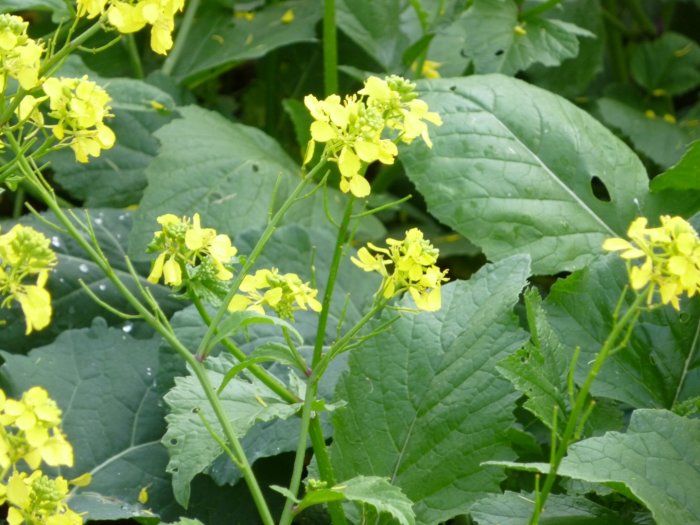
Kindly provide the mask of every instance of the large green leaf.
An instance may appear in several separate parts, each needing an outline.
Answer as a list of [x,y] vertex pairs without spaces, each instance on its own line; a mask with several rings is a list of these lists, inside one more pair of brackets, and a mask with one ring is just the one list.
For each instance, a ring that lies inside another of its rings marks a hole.
[[[671,408],[678,403],[700,395],[700,356],[698,335],[700,328],[700,302],[693,299],[683,302],[680,314],[669,306],[642,313],[625,349],[608,358],[593,385],[593,395],[619,400],[638,408]],[[614,253],[600,259],[584,270],[577,272],[554,285],[545,303],[549,321],[562,340],[569,341],[582,349],[575,376],[581,382],[611,329],[612,317],[621,292],[629,282],[624,263]],[[630,291],[625,306],[632,302]]]
[[[321,6],[318,0],[295,0],[267,6],[256,12],[253,20],[232,17],[231,10],[205,2],[198,13],[173,72],[173,76],[178,80],[184,82],[192,81],[212,71],[221,71],[241,62],[258,58],[279,47],[298,42],[315,41],[314,27],[321,15]],[[291,9],[294,19],[285,23],[282,16]]]
[[652,180],[651,185],[651,189],[655,192],[669,189],[685,191],[688,190],[700,191],[700,141],[696,141],[691,144],[678,162],[670,168]]
[[644,42],[638,45],[633,49],[630,60],[630,71],[635,81],[652,93],[657,96],[666,95],[680,95],[700,85],[700,46],[694,41],[680,34],[670,31],[665,31],[659,38],[652,42]]
[[[58,255],[58,264],[50,275],[47,287],[52,297],[53,316],[51,324],[45,329],[26,336],[24,318],[16,303],[11,310],[0,309],[0,322],[5,321],[6,325],[1,327],[0,349],[18,354],[48,343],[64,330],[89,326],[95,316],[103,316],[112,324],[124,325],[125,334],[135,326],[131,323],[126,323],[100,306],[80,287],[79,280],[84,281],[96,295],[114,307],[130,313],[134,313],[125,299],[73,239],[66,235],[58,233],[33,216],[21,217],[21,224],[32,226],[51,238],[51,247]],[[117,274],[130,290],[139,294],[125,263],[126,242],[131,226],[132,213],[123,210],[97,209],[88,211],[102,250]],[[162,286],[148,284],[144,278],[140,283],[149,288],[168,315],[180,307],[180,303],[170,298],[168,289]],[[74,210],[82,221],[86,220],[83,211]],[[42,216],[51,221],[55,221],[53,214],[47,213]],[[142,273],[148,273],[145,265],[136,265]],[[3,223],[2,228],[3,232],[10,228],[10,223]]]
[[[426,198],[429,211],[440,220],[483,248],[488,258],[495,260],[520,252],[531,254],[535,274],[550,274],[580,268],[595,257],[606,237],[622,234],[644,204],[648,188],[647,177],[642,163],[624,144],[586,113],[560,97],[517,80],[498,75],[489,75],[424,82],[420,84],[422,95],[432,109],[442,115],[444,125],[429,129],[435,146],[430,150],[419,142],[405,149],[402,158],[409,177]],[[604,184],[611,200],[595,197],[592,183]]]
[[[602,506],[582,497],[575,497],[554,494],[549,496],[545,509],[540,518],[541,525],[627,525],[632,523]],[[513,492],[507,492],[501,494],[490,495],[476,502],[470,509],[470,515],[476,520],[479,525],[522,525],[528,522],[533,512],[535,495],[531,494],[520,494]]]
[[[136,509],[136,516],[143,515],[137,504],[140,489],[147,487],[150,496],[148,506],[161,515],[176,515],[180,509],[173,502],[169,477],[166,473],[167,453],[160,441],[165,429],[164,412],[155,381],[158,370],[158,339],[137,340],[120,330],[107,327],[103,320],[96,320],[91,328],[64,331],[51,345],[36,349],[24,356],[1,353],[5,363],[0,370],[3,386],[9,395],[17,396],[35,384],[44,386],[63,411],[63,428],[75,451],[75,467],[57,469],[69,479],[90,471],[93,477],[92,483],[84,489],[75,489],[72,493],[88,492],[123,501]],[[84,511],[97,510],[100,503],[93,498],[86,503],[82,497]]]
[[510,75],[527,68],[534,63],[541,63],[546,66],[559,65],[562,60],[577,56],[579,48],[578,38],[595,36],[588,31],[571,23],[558,20],[535,17],[524,23],[518,20],[518,5],[515,0],[475,0],[464,18],[465,54],[473,59],[476,73],[494,73],[498,72]]
[[436,313],[404,314],[389,329],[350,353],[349,372],[338,385],[337,397],[348,402],[347,407],[333,413],[334,439],[331,451],[338,478],[345,479],[360,475],[388,476],[414,503],[418,523],[438,523],[466,511],[475,500],[487,493],[497,491],[502,477],[479,466],[480,462],[489,457],[512,457],[505,430],[513,423],[512,407],[517,395],[509,384],[495,370],[496,363],[520,347],[526,338],[512,311],[529,273],[529,258],[520,255],[483,268],[469,281],[450,283],[443,288],[443,307]]
[[[633,412],[626,433],[609,432],[602,436],[587,439],[571,445],[558,470],[558,474],[588,482],[601,483],[645,504],[651,511],[656,523],[667,525],[683,525],[700,522],[700,501],[697,497],[697,488],[700,484],[700,420],[682,417],[665,410],[641,409]],[[545,473],[549,471],[549,464],[500,462],[490,462],[490,464],[525,470]]]
[[[168,449],[170,456],[167,471],[171,473],[175,499],[184,506],[188,506],[190,494],[190,484],[194,476],[208,468],[223,450],[203,423],[203,417],[220,439],[224,439],[222,428],[197,378],[191,375],[175,379],[175,387],[164,397],[171,410],[166,417],[168,428],[162,442]],[[286,419],[294,414],[301,407],[288,404],[273,394],[259,382],[250,382],[236,378],[228,383],[219,397],[225,412],[234,430],[239,438],[243,437],[256,421],[268,421],[278,418]],[[208,358],[206,365],[211,384],[217,388],[232,365],[230,359],[222,358]]]

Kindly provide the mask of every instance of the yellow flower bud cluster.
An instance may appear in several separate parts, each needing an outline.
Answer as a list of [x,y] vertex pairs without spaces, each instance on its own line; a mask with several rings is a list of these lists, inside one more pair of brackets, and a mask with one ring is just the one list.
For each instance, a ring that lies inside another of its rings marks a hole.
[[188,217],[179,218],[171,213],[158,217],[157,222],[162,226],[162,230],[156,233],[148,248],[148,252],[160,252],[155,261],[148,279],[149,282],[156,283],[163,277],[165,284],[176,287],[183,283],[183,269],[191,269],[206,276],[210,276],[222,281],[229,281],[233,275],[226,266],[238,252],[227,235],[219,234],[213,228],[202,228],[199,214],[195,213],[191,221]]
[[3,93],[7,86],[7,78],[11,77],[17,80],[23,89],[29,90],[37,86],[39,79],[40,61],[44,50],[43,45],[28,37],[27,33],[28,23],[18,16],[7,14],[0,14],[0,83]]
[[173,44],[172,33],[174,29],[174,15],[184,8],[184,0],[78,0],[78,15],[93,18],[100,16],[106,12],[109,22],[121,33],[125,34],[137,32],[147,25],[151,25],[151,47],[156,53],[165,54],[171,49]]
[[318,291],[302,281],[298,275],[293,273],[280,274],[277,268],[259,270],[253,275],[247,275],[243,280],[240,287],[241,294],[235,294],[228,306],[230,312],[247,310],[257,312],[261,314],[265,313],[264,306],[269,307],[282,318],[293,319],[294,312],[300,309],[305,310],[310,309],[316,312],[321,311],[321,305],[316,298]]
[[[49,246],[50,242],[46,236],[30,227],[16,225],[6,233],[0,236],[0,296],[5,296],[0,307],[8,307],[14,298],[18,301],[25,317],[26,323],[26,334],[45,328],[50,322],[52,313],[51,296],[45,288],[49,272],[56,263],[56,256]],[[24,281],[35,279],[34,284],[28,284]]]
[[80,79],[70,78],[49,78],[43,83],[43,88],[50,101],[50,116],[56,119],[58,123],[52,126],[54,135],[60,140],[67,140],[74,152],[77,160],[84,163],[88,161],[88,156],[98,157],[102,149],[109,149],[115,144],[115,136],[112,130],[103,123],[103,119],[111,116],[109,103],[111,99],[105,90],[84,76]]
[[[700,240],[696,231],[689,223],[680,217],[661,216],[661,227],[647,228],[647,219],[642,217],[635,219],[630,226],[627,234],[630,240],[619,238],[609,238],[603,244],[603,250],[621,252],[619,256],[628,261],[630,285],[635,290],[648,289],[648,305],[653,302],[656,289],[658,289],[662,304],[671,304],[677,311],[680,307],[679,299],[684,292],[689,298],[700,291]],[[639,260],[642,264],[631,264],[635,260]]]
[[[439,252],[432,244],[423,237],[423,234],[417,227],[407,231],[404,240],[387,239],[388,248],[381,248],[369,243],[366,247],[360,248],[356,257],[350,258],[355,265],[368,272],[376,271],[384,278],[381,287],[382,295],[387,299],[406,291],[410,293],[418,309],[428,311],[438,311],[441,306],[441,283],[447,281],[446,275],[447,271],[442,271],[436,264]],[[392,266],[392,271],[388,271],[388,266]]]
[[73,448],[60,430],[62,412],[54,401],[42,387],[33,387],[24,393],[21,400],[7,399],[4,392],[0,389],[0,467],[4,471],[23,459],[32,470],[36,470],[43,460],[49,466],[73,466]]
[[39,469],[30,474],[15,471],[10,477],[6,486],[0,486],[0,503],[7,503],[8,507],[7,520],[8,525],[37,525],[41,524],[52,525],[82,525],[83,517],[69,508],[65,501],[69,491],[68,483],[63,477],[51,478],[43,474]]
[[[42,462],[50,466],[73,466],[73,450],[60,428],[62,414],[60,408],[42,387],[32,387],[23,394],[20,400],[9,399],[0,388],[0,469],[3,473],[0,482],[0,505],[8,505],[7,520],[8,525],[34,524],[61,525],[81,525],[83,521],[81,516],[69,508],[65,502],[68,495],[68,483],[63,477],[49,478],[38,469]],[[23,459],[33,472],[19,472],[16,467]],[[11,474],[5,483],[5,475],[11,470]]]
[[432,147],[426,122],[441,125],[442,121],[436,113],[428,111],[427,103],[418,99],[414,91],[415,85],[400,77],[392,76],[385,79],[370,77],[358,93],[347,97],[343,101],[338,95],[332,95],[321,101],[312,95],[305,96],[304,101],[314,120],[310,127],[311,139],[307,152],[305,163],[311,159],[316,142],[327,144],[324,151],[327,158],[337,163],[341,175],[340,188],[343,192],[350,192],[357,197],[366,197],[370,192],[370,185],[363,175],[365,166],[375,161],[388,165],[393,163],[398,151],[395,141],[390,138],[383,138],[386,129],[392,134],[394,139],[409,143],[420,135],[428,146]]

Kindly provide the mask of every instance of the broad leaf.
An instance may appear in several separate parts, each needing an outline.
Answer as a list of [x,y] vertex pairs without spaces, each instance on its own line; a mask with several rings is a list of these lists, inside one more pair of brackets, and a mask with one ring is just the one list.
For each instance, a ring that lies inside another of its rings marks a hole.
[[534,63],[540,63],[546,66],[555,66],[560,64],[562,60],[577,56],[579,48],[578,37],[594,37],[589,31],[570,23],[559,20],[540,18],[536,17],[524,23],[518,20],[518,4],[513,0],[476,0],[463,19],[466,43],[465,54],[473,59],[476,73],[493,73],[498,72],[510,75],[527,68]]
[[670,31],[665,31],[659,38],[652,42],[644,42],[638,45],[633,49],[630,60],[630,71],[635,81],[655,96],[672,95],[680,95],[700,85],[700,46],[694,41],[680,34]]
[[[314,27],[321,14],[321,4],[316,0],[308,1],[296,0],[267,6],[256,12],[252,19],[232,16],[231,10],[218,6],[204,4],[187,36],[183,52],[176,63],[172,74],[178,81],[186,83],[196,81],[212,71],[219,73],[241,62],[262,57],[274,49],[293,43],[315,41]],[[283,16],[289,11],[293,12],[293,20]]]
[[655,192],[670,189],[685,191],[688,190],[700,191],[700,141],[696,141],[691,144],[678,162],[651,181],[651,190]]
[[401,525],[415,525],[415,515],[412,509],[412,502],[403,493],[400,488],[393,485],[385,478],[370,476],[358,476],[338,484],[332,488],[314,490],[306,494],[297,507],[297,512],[311,506],[333,501],[345,500],[354,502],[362,506],[369,506],[378,514],[388,514],[392,517]]
[[359,475],[389,477],[414,503],[418,523],[437,524],[465,511],[473,502],[487,493],[497,491],[502,477],[478,466],[485,458],[513,456],[505,433],[514,420],[511,410],[517,395],[507,381],[500,377],[495,368],[498,362],[521,346],[526,338],[512,312],[530,270],[527,256],[517,256],[483,268],[468,282],[454,282],[443,287],[443,308],[437,313],[405,314],[384,332],[350,353],[349,372],[338,385],[337,398],[347,400],[349,406],[332,414],[335,431],[331,454],[338,477],[347,479]]
[[[656,522],[666,525],[683,525],[700,521],[700,501],[697,497],[697,488],[700,484],[700,420],[682,417],[665,410],[641,409],[633,412],[626,433],[610,432],[601,437],[590,438],[571,445],[558,470],[559,475],[594,483],[601,483],[629,497],[640,501],[650,509]],[[487,464],[534,472],[548,473],[550,466],[544,463],[518,463],[503,461],[494,461]]]
[[112,521],[119,520],[138,519],[138,522],[147,525],[157,525],[161,520],[149,510],[144,508],[138,502],[132,502],[128,503],[124,501],[92,492],[87,489],[71,496],[69,503],[71,509],[80,514],[84,514],[91,521]]
[[[0,322],[7,321],[1,329],[0,349],[15,353],[25,352],[32,348],[48,343],[64,330],[89,326],[96,316],[105,317],[110,323],[123,326],[126,334],[135,326],[110,313],[99,305],[80,287],[79,280],[83,281],[99,298],[116,308],[129,313],[134,312],[122,295],[73,239],[66,235],[59,234],[33,216],[26,216],[21,219],[22,224],[31,226],[47,235],[51,240],[51,247],[58,255],[58,264],[50,275],[47,287],[52,297],[53,316],[51,324],[46,329],[24,336],[25,326],[23,315],[16,303],[11,310],[0,309]],[[132,213],[123,210],[97,209],[88,210],[102,251],[124,284],[135,293],[139,293],[127,268],[125,260],[126,242],[131,226]],[[181,307],[180,303],[169,297],[170,291],[163,286],[151,285],[143,278],[140,283],[149,288],[163,309],[169,314]],[[83,211],[75,210],[78,217],[85,223],[86,219]],[[141,274],[147,274],[147,268],[143,265],[136,265]],[[55,222],[53,214],[47,212],[42,217]],[[5,223],[1,225],[4,233],[12,225]]]
[[5,363],[0,370],[3,387],[9,395],[18,396],[33,385],[43,385],[63,410],[63,428],[75,451],[75,467],[57,469],[61,474],[70,479],[87,472],[92,473],[92,482],[88,487],[74,489],[71,494],[96,493],[105,498],[106,508],[101,508],[100,501],[86,496],[79,499],[81,509],[101,516],[112,511],[112,497],[134,507],[134,516],[143,516],[143,508],[138,505],[138,496],[141,489],[148,486],[149,497],[148,507],[162,516],[176,516],[181,509],[173,503],[169,477],[165,471],[167,452],[160,442],[165,429],[164,412],[156,383],[158,371],[158,339],[136,340],[118,329],[108,328],[103,320],[96,320],[91,328],[65,331],[51,345],[33,350],[27,357],[2,353]]
[[[625,519],[602,506],[582,497],[575,497],[555,494],[549,496],[543,513],[540,518],[540,522],[544,525],[570,525],[574,523],[578,525],[631,525],[632,522]],[[520,494],[513,492],[506,492],[502,494],[490,495],[476,502],[470,509],[470,515],[480,525],[522,525],[528,522],[533,513],[535,494]]]
[[[195,475],[206,470],[222,452],[220,445],[209,432],[202,420],[203,418],[220,439],[225,439],[222,428],[197,378],[191,376],[176,378],[174,387],[164,398],[171,411],[166,417],[168,428],[162,442],[168,449],[170,455],[167,470],[171,474],[175,499],[184,506],[188,506],[190,494],[190,484]],[[237,436],[242,438],[256,421],[268,421],[278,418],[287,419],[301,407],[288,404],[271,393],[265,386],[258,382],[249,382],[238,378],[229,382],[219,396],[225,412]],[[209,358],[206,362],[210,383],[216,388],[221,384],[226,372],[233,364],[227,358]]]
[[[619,400],[637,408],[671,408],[678,403],[700,394],[700,354],[697,334],[700,327],[700,302],[693,299],[682,303],[682,312],[678,313],[669,306],[642,313],[632,333],[627,347],[607,359],[592,388],[593,395]],[[615,253],[597,260],[590,267],[554,284],[545,303],[549,321],[561,339],[573,342],[582,349],[575,376],[579,382],[583,380],[593,359],[611,330],[612,316],[622,290],[629,282],[624,264]],[[632,298],[629,291],[625,305],[631,304]]]
[[[583,111],[557,96],[517,80],[498,75],[487,75],[420,83],[422,95],[432,110],[442,115],[444,125],[429,129],[435,146],[431,149],[417,142],[403,152],[402,160],[408,175],[426,199],[429,211],[437,218],[482,247],[489,259],[497,260],[519,252],[528,252],[533,260],[533,271],[538,274],[550,274],[582,267],[596,256],[605,238],[622,234],[644,204],[648,188],[647,176],[639,159],[609,131]],[[603,183],[611,198],[609,202],[594,195],[591,184]]]

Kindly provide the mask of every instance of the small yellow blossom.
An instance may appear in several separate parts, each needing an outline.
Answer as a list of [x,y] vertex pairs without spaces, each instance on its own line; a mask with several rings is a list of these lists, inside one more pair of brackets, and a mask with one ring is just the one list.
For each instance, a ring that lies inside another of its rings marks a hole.
[[40,61],[44,50],[43,45],[28,37],[27,33],[28,23],[18,16],[7,14],[0,14],[0,85],[5,86],[8,76],[17,80],[23,89],[29,90],[37,86],[39,82]]
[[175,287],[181,286],[183,279],[183,268],[198,269],[207,275],[211,275],[220,281],[228,281],[234,276],[225,265],[230,263],[237,253],[237,249],[233,246],[229,237],[223,234],[218,234],[213,228],[202,228],[199,214],[195,213],[191,220],[187,217],[179,218],[172,214],[166,214],[158,217],[157,221],[162,227],[161,232],[156,232],[148,250],[152,252],[160,252],[153,264],[152,270],[148,278],[149,282],[156,283],[163,277],[165,284]]
[[243,280],[240,287],[241,294],[236,294],[229,304],[228,309],[233,312],[247,310],[257,312],[261,314],[265,313],[264,306],[268,307],[277,313],[281,318],[293,318],[293,312],[300,309],[305,310],[310,309],[316,312],[321,311],[321,305],[316,298],[318,292],[302,281],[298,275],[293,273],[281,274],[276,268],[259,270],[254,275],[247,275]]
[[[24,313],[27,327],[26,334],[45,328],[50,323],[52,312],[50,294],[45,288],[49,273],[56,263],[56,254],[49,248],[50,240],[44,235],[30,227],[16,225],[10,231],[0,236],[0,296],[5,296],[0,307],[8,307],[13,300],[17,300]],[[29,279],[34,281],[33,285],[28,283]]]
[[65,140],[74,152],[77,160],[84,163],[88,161],[88,156],[98,157],[103,149],[110,149],[115,144],[115,136],[112,130],[104,124],[103,120],[111,116],[109,103],[111,99],[105,90],[84,76],[80,79],[70,78],[48,78],[43,85],[44,90],[50,101],[50,116],[59,122],[52,126],[54,135],[60,140]]
[[[445,276],[447,272],[440,270],[436,264],[439,253],[416,227],[407,231],[404,240],[387,239],[388,248],[381,248],[369,243],[367,247],[360,248],[358,256],[350,258],[355,265],[368,272],[378,272],[383,278],[381,287],[382,295],[388,299],[407,290],[415,302],[417,309],[428,311],[438,311],[441,305],[441,283],[447,280]],[[393,266],[391,273],[386,267]]]
[[[431,147],[426,121],[439,126],[442,122],[436,113],[429,112],[427,104],[417,99],[414,91],[415,85],[400,77],[393,76],[385,79],[370,76],[359,93],[343,98],[333,94],[322,101],[311,95],[305,97],[304,102],[314,120],[310,128],[312,141],[307,148],[306,163],[314,151],[314,142],[325,143],[324,156],[337,164],[341,175],[340,189],[361,198],[368,196],[371,188],[364,176],[366,166],[376,161],[389,165],[393,163],[398,151],[395,140],[409,143],[419,136]],[[385,131],[394,132],[394,140],[383,136]]]
[[293,9],[288,9],[282,16],[280,20],[281,20],[281,22],[285,24],[289,24],[293,22],[295,18],[295,15]]
[[97,17],[104,13],[109,0],[77,0],[77,14],[79,18],[84,16],[90,19]]
[[39,469],[30,474],[14,471],[8,481],[4,498],[8,506],[7,521],[9,525],[34,524],[59,525],[81,525],[83,521],[82,517],[69,508],[65,501],[68,495],[68,482],[61,476],[53,479],[43,474]]
[[[680,307],[679,299],[684,292],[689,298],[700,291],[700,240],[696,231],[689,223],[680,217],[661,216],[661,227],[647,228],[647,219],[642,217],[635,219],[630,226],[627,233],[629,240],[618,238],[607,239],[603,245],[603,250],[620,252],[620,257],[627,261],[630,284],[633,289],[638,290],[646,289],[648,305],[652,303],[658,289],[662,304],[670,304],[678,311]],[[641,265],[631,264],[635,260],[641,260]]]
[[[174,16],[184,8],[184,0],[113,0],[107,11],[108,21],[121,33],[127,34],[138,31],[147,25],[151,25],[151,47],[156,53],[165,54],[172,48],[173,42],[172,35],[174,28]],[[104,10],[104,5],[100,8]]]

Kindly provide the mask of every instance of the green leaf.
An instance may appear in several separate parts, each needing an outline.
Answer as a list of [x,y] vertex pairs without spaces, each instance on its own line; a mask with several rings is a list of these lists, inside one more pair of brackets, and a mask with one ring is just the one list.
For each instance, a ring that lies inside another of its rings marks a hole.
[[686,130],[678,125],[664,120],[662,116],[647,117],[644,111],[625,102],[614,98],[603,97],[597,101],[597,109],[605,123],[614,129],[618,129],[624,135],[630,139],[634,147],[662,167],[668,167],[678,162],[690,139]]
[[52,12],[52,21],[57,22],[63,18],[67,18],[70,14],[63,0],[3,0],[0,4],[0,12],[5,12],[26,11],[30,9],[34,9]]
[[630,71],[635,81],[656,96],[667,95],[680,95],[700,85],[700,46],[694,41],[680,34],[670,31],[664,31],[659,38],[652,42],[644,42],[634,47],[631,54],[630,63]]
[[[555,66],[561,64],[562,60],[577,56],[579,49],[578,37],[594,37],[592,32],[570,23],[552,19],[534,18],[524,23],[518,21],[518,6],[514,0],[476,0],[463,19],[466,44],[465,53],[472,58],[477,73],[493,73],[498,72],[510,75],[527,68],[534,63],[541,63],[546,66]],[[517,25],[521,31],[515,30]]]
[[[51,239],[51,247],[58,255],[58,264],[50,275],[47,286],[52,298],[53,317],[50,326],[43,330],[26,336],[23,314],[16,304],[9,310],[0,308],[0,322],[5,321],[0,342],[0,348],[15,353],[25,352],[32,348],[51,342],[57,335],[65,330],[90,326],[95,316],[103,316],[111,324],[122,325],[126,334],[136,326],[110,313],[95,302],[79,285],[79,279],[87,284],[92,292],[115,308],[130,313],[134,312],[121,294],[76,242],[66,235],[58,233],[33,216],[21,217],[21,223],[39,230]],[[85,222],[84,211],[89,212],[100,246],[116,273],[130,290],[138,294],[125,262],[126,241],[131,227],[131,213],[123,210],[97,209],[91,210],[74,210],[78,217]],[[148,287],[166,313],[170,314],[182,305],[170,297],[170,291],[164,286],[152,285],[143,278],[141,284]],[[48,212],[42,215],[46,220],[55,221],[53,214]],[[7,231],[11,227],[10,223],[2,223],[2,232]],[[143,265],[136,265],[143,275],[148,271]]]
[[97,318],[91,328],[64,331],[51,345],[33,350],[26,356],[1,353],[5,363],[0,370],[3,387],[9,395],[18,396],[33,385],[44,386],[63,411],[63,428],[75,451],[75,467],[56,469],[69,480],[87,472],[92,473],[92,482],[88,487],[74,489],[71,494],[96,493],[107,499],[106,508],[101,508],[100,500],[81,498],[82,509],[100,516],[114,510],[109,500],[116,499],[133,506],[134,516],[143,515],[143,508],[137,505],[140,489],[147,486],[150,495],[148,507],[162,516],[179,513],[179,507],[173,503],[169,477],[165,471],[167,452],[160,442],[165,429],[164,412],[155,381],[158,371],[158,339],[137,340],[120,330],[107,327],[103,320]]
[[691,143],[686,151],[677,163],[652,180],[650,187],[653,192],[671,189],[684,191],[689,190],[700,190],[700,141],[696,141]]
[[557,334],[548,323],[539,294],[535,291],[529,291],[524,294],[528,312],[533,311],[534,318],[528,321],[536,327],[536,342],[531,339],[525,346],[499,363],[497,367],[498,371],[511,382],[516,389],[526,395],[527,399],[523,406],[552,430],[555,415],[558,421],[556,428],[561,432],[565,426],[569,408],[566,379],[571,351],[561,344]]
[[362,0],[338,0],[336,4],[337,25],[344,33],[363,49],[387,72],[393,71],[401,68],[403,52],[418,39],[415,35],[420,29],[415,13],[409,3],[398,0],[376,0],[369,2]]
[[218,334],[213,339],[211,344],[214,345],[225,338],[234,336],[237,333],[255,324],[264,324],[278,326],[280,330],[284,329],[288,330],[290,334],[296,337],[301,345],[303,342],[303,338],[293,325],[286,321],[274,316],[262,315],[252,311],[243,311],[241,312],[235,312],[227,316],[218,328]]
[[94,492],[85,491],[72,495],[69,501],[69,505],[72,510],[80,514],[85,513],[90,521],[111,521],[120,520],[137,519],[139,523],[146,525],[157,525],[161,519],[137,503],[130,503],[114,498],[104,496]]
[[[164,398],[171,411],[166,417],[168,429],[162,440],[170,455],[167,470],[171,474],[175,499],[182,505],[187,507],[190,495],[190,484],[195,475],[208,468],[222,452],[220,445],[211,435],[202,421],[202,416],[220,438],[224,439],[222,429],[196,377],[191,376],[175,378],[175,386]],[[256,381],[250,382],[236,378],[229,382],[219,397],[234,430],[239,438],[243,437],[256,421],[268,421],[278,418],[286,419],[296,413],[300,406],[288,404],[273,394],[263,385]],[[220,358],[210,358],[206,361],[207,371],[211,384],[216,388],[222,381],[227,371],[232,365],[230,359]]]
[[[675,404],[700,394],[700,354],[697,334],[700,326],[700,303],[695,299],[681,302],[682,306],[680,314],[670,307],[661,307],[642,313],[631,335],[627,347],[608,358],[592,387],[593,395],[619,400],[637,408],[672,408]],[[616,255],[611,254],[598,260],[589,267],[557,282],[552,288],[545,305],[549,322],[562,340],[573,341],[581,348],[576,374],[577,382],[583,381],[596,354],[611,330],[612,315],[622,291],[629,282],[624,262]],[[623,305],[627,306],[633,301],[631,291]]]
[[524,343],[526,335],[519,327],[512,310],[529,274],[529,258],[521,255],[482,268],[469,282],[455,281],[443,287],[442,309],[435,313],[405,314],[385,331],[350,353],[349,372],[339,383],[335,397],[348,401],[348,406],[332,414],[335,431],[331,454],[337,476],[341,479],[359,475],[387,477],[413,501],[418,523],[435,524],[466,511],[475,500],[487,493],[497,491],[501,477],[480,467],[480,462],[491,457],[513,457],[506,432],[513,422],[512,407],[517,395],[507,381],[499,376],[495,368],[497,363]]
[[391,484],[388,479],[374,476],[358,476],[341,483],[329,489],[319,489],[308,492],[297,506],[297,513],[311,506],[334,501],[348,500],[364,506],[365,505],[372,507],[379,514],[390,514],[400,525],[415,525],[415,515],[412,509],[412,503],[401,490],[400,488]]
[[[570,525],[574,523],[578,525],[631,525],[632,522],[598,504],[582,497],[575,497],[554,494],[549,496],[543,513],[540,518],[540,522],[544,525]],[[535,494],[522,494],[508,491],[503,494],[490,495],[476,502],[470,509],[470,515],[481,525],[522,525],[528,522],[533,512],[535,498]]]
[[[697,488],[700,484],[700,420],[681,417],[665,410],[642,409],[633,411],[628,429],[625,433],[609,432],[601,437],[590,438],[571,445],[558,470],[560,475],[608,486],[629,497],[640,501],[650,509],[656,522],[666,525],[683,525],[700,521],[700,501],[697,497]],[[544,473],[549,472],[549,464],[539,463],[487,462],[491,464]]]
[[561,2],[555,16],[563,21],[572,23],[595,34],[595,38],[585,38],[579,40],[579,53],[574,57],[563,60],[558,67],[546,67],[540,64],[533,64],[527,71],[527,77],[531,83],[571,99],[575,99],[588,95],[588,89],[592,82],[603,71],[603,60],[605,49],[604,27],[602,11],[599,0],[590,0],[586,2]]
[[[251,20],[233,17],[230,9],[204,4],[197,16],[173,72],[173,76],[180,82],[189,83],[196,82],[211,73],[219,73],[231,68],[238,63],[262,57],[274,49],[294,43],[316,41],[315,26],[321,15],[320,2],[296,0],[269,5],[255,12],[255,18]],[[282,21],[282,17],[288,10],[292,10],[294,17],[293,21],[286,23]]]
[[[426,81],[420,84],[423,99],[443,117],[444,125],[429,129],[435,146],[431,149],[418,142],[402,151],[402,161],[409,177],[426,199],[429,211],[438,219],[483,248],[488,259],[495,260],[520,252],[529,253],[533,260],[533,271],[538,274],[550,274],[582,267],[596,257],[605,238],[622,234],[644,204],[648,188],[647,175],[639,159],[609,131],[587,114],[560,97],[517,80],[497,75]],[[611,198],[610,202],[593,195],[592,184],[599,182],[605,186]]]

